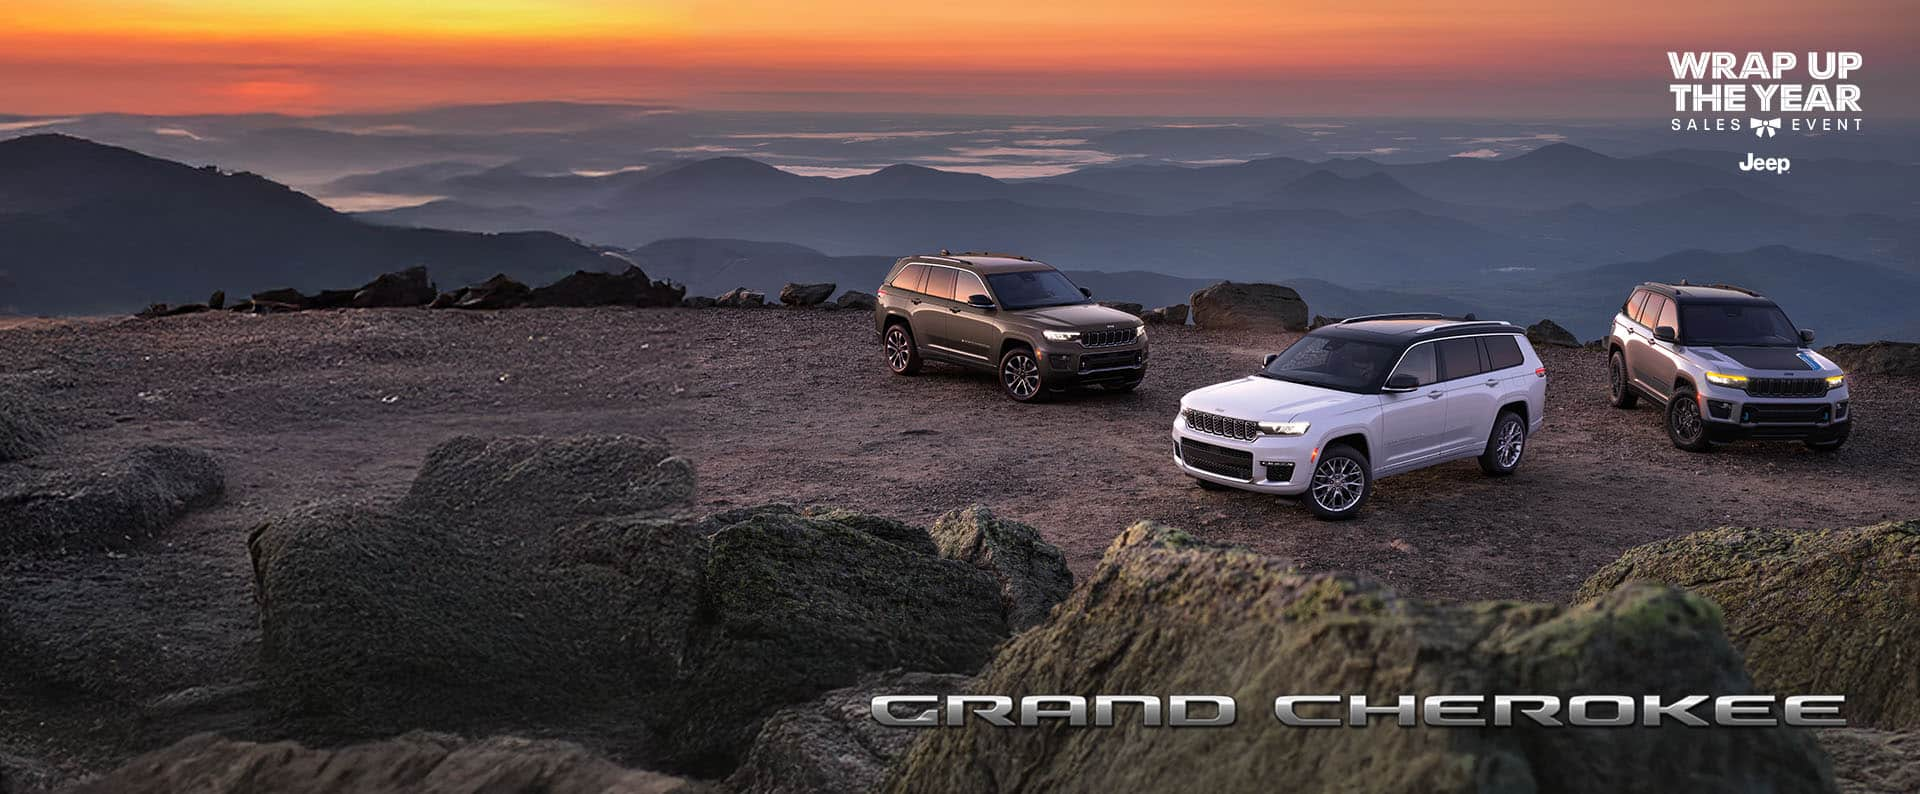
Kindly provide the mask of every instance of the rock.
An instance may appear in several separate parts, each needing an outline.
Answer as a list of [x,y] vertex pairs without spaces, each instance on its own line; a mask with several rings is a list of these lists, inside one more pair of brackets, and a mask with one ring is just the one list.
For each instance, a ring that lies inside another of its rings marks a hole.
[[470,742],[453,735],[413,732],[388,740],[328,749],[311,748],[292,742],[259,743],[227,739],[213,734],[199,734],[136,758],[105,775],[68,790],[73,794],[243,794],[258,792],[282,794],[330,794],[349,791],[359,794],[476,794],[511,791],[520,794],[674,794],[707,790],[694,782],[649,771],[621,768],[570,742],[501,737]]
[[11,753],[0,748],[0,794],[41,794],[54,791],[63,776],[53,765],[41,760]]
[[80,551],[123,547],[158,533],[190,510],[216,503],[224,490],[224,476],[214,457],[200,450],[174,446],[148,446],[106,458],[87,457],[62,460],[56,467],[16,466],[0,469],[0,553]]
[[257,314],[269,314],[293,312],[303,310],[302,306],[294,304],[264,300],[250,299],[236,304],[229,309],[234,312]]
[[971,691],[1010,695],[1079,693],[1199,693],[1235,696],[1241,712],[1232,727],[1179,730],[1141,727],[1138,708],[1120,708],[1113,728],[997,728],[972,720],[964,727],[924,731],[889,775],[888,791],[1238,791],[1284,783],[1289,790],[1361,792],[1656,792],[1684,779],[1687,792],[1748,792],[1758,780],[1775,793],[1831,791],[1833,779],[1811,734],[1791,729],[1552,730],[1523,724],[1495,730],[1310,729],[1284,726],[1270,715],[1275,694],[1354,693],[1377,699],[1390,694],[1717,694],[1754,692],[1712,603],[1679,589],[1642,583],[1579,607],[1509,602],[1429,602],[1400,597],[1375,582],[1342,573],[1303,573],[1282,560],[1200,542],[1183,532],[1144,522],[1125,531],[1051,619],[1005,643]]
[[1162,313],[1167,324],[1176,325],[1186,325],[1189,315],[1189,305],[1181,302],[1155,310]]
[[873,310],[877,305],[877,299],[873,294],[855,290],[848,290],[840,295],[836,302],[842,309]]
[[717,304],[717,298],[706,296],[686,296],[682,302],[682,306],[690,308],[714,308]]
[[1142,312],[1140,317],[1144,324],[1149,325],[1158,325],[1163,324],[1167,321],[1164,308],[1156,308]]
[[525,285],[503,274],[497,274],[480,284],[464,287],[454,292],[443,294],[430,303],[429,308],[447,308],[477,310],[493,310],[515,308],[526,305],[533,291]]
[[1820,351],[1850,373],[1880,375],[1909,376],[1920,375],[1920,343],[1883,341],[1864,344],[1840,344],[1824,348]]
[[424,306],[432,302],[438,295],[425,267],[416,266],[399,272],[382,274],[353,293],[346,301],[352,308],[391,308]]
[[1566,348],[1578,348],[1582,345],[1573,334],[1549,319],[1543,319],[1525,329],[1529,341],[1535,345],[1548,345]]
[[1118,310],[1137,316],[1141,314],[1144,310],[1144,306],[1140,303],[1107,301],[1099,301],[1097,305]]
[[[803,512],[806,516],[835,522],[861,531],[911,551],[932,556],[940,554],[940,550],[928,530],[908,525],[897,520],[864,514],[841,508],[810,508]],[[714,527],[715,531],[723,527]]]
[[971,679],[961,675],[891,671],[867,676],[850,687],[830,691],[814,701],[781,710],[766,721],[742,765],[725,782],[737,794],[811,794],[815,792],[873,792],[884,780],[887,770],[915,737],[915,732],[881,726],[870,715],[872,697],[905,694],[949,694],[963,691]]
[[747,308],[764,306],[765,301],[764,293],[750,290],[744,287],[740,287],[718,296],[715,300],[715,306],[730,308]]
[[531,436],[486,439],[470,436],[456,437],[431,449],[400,508],[461,522],[480,522],[527,527],[549,527],[589,517],[646,513],[687,503],[693,495],[696,479],[690,462],[674,456],[664,442],[633,436],[612,435],[557,438]]
[[1686,588],[1717,603],[1757,685],[1775,693],[1847,694],[1846,713],[1851,726],[1907,730],[1920,728],[1920,622],[1920,530],[1920,520],[1856,528],[1810,531],[1721,528],[1636,547],[1588,579],[1574,597],[1581,602],[1598,598],[1626,581],[1649,580]]
[[655,306],[674,306],[679,304],[686,291],[683,286],[652,280],[639,268],[630,264],[624,271],[617,273],[578,271],[547,286],[532,290],[527,305],[540,307]]
[[310,300],[307,296],[293,288],[281,288],[267,291],[253,293],[250,297],[253,302],[264,302],[294,306],[303,309],[308,308]]
[[789,283],[784,285],[779,294],[779,299],[782,304],[800,307],[813,306],[824,302],[831,297],[837,288],[835,283],[819,283],[805,284]]
[[1017,632],[1043,622],[1052,608],[1065,599],[1072,588],[1073,578],[1062,553],[1043,539],[1037,530],[1025,524],[997,518],[985,506],[975,506],[941,515],[932,528],[931,534],[942,556],[965,562],[990,574],[999,584],[1009,626]]
[[1920,791],[1920,732],[1895,732],[1857,728],[1822,729],[1819,733],[1820,742],[1831,758],[1841,794],[1909,794]]
[[208,309],[219,311],[225,309],[226,295],[223,290],[216,290],[210,296],[207,302]]
[[209,306],[202,304],[184,304],[176,306],[161,303],[151,305],[134,315],[140,318],[148,319],[201,313],[209,311]]
[[1315,314],[1310,324],[1310,329],[1316,329],[1327,326],[1339,324],[1346,318],[1331,317]]
[[1308,330],[1308,307],[1293,288],[1273,284],[1221,282],[1194,292],[1190,300],[1195,325],[1205,328],[1260,328],[1295,331]]
[[38,454],[54,441],[55,435],[52,428],[44,419],[44,407],[28,397],[8,391],[0,391],[0,464],[23,460]]
[[355,297],[360,291],[355,289],[324,289],[307,298],[306,308],[316,310],[352,308]]

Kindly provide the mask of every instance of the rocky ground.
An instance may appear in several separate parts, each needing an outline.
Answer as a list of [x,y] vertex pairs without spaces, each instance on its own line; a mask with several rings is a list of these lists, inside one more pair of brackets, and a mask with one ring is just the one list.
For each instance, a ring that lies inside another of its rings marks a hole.
[[[1030,407],[1003,400],[990,377],[934,364],[914,379],[887,374],[865,312],[600,308],[458,313],[402,309],[255,315],[208,313],[148,320],[17,321],[0,324],[0,387],[44,405],[56,439],[39,459],[78,460],[156,444],[206,449],[224,469],[224,499],[151,538],[118,538],[108,549],[0,556],[0,620],[27,627],[52,681],[0,681],[0,755],[18,754],[62,777],[95,770],[191,733],[242,724],[269,740],[271,720],[249,712],[260,636],[247,538],[255,526],[316,499],[400,500],[430,448],[456,435],[651,433],[663,428],[675,452],[696,462],[696,507],[709,512],[773,501],[844,506],[925,526],[945,511],[977,502],[1040,529],[1084,579],[1117,533],[1142,518],[1182,527],[1204,540],[1241,544],[1308,569],[1357,571],[1410,597],[1568,601],[1583,580],[1631,547],[1720,525],[1804,528],[1859,526],[1920,514],[1920,412],[1909,399],[1915,379],[1870,375],[1854,378],[1858,429],[1846,450],[1820,455],[1793,444],[1738,444],[1701,456],[1671,448],[1653,411],[1606,408],[1600,355],[1582,350],[1542,349],[1550,374],[1548,419],[1518,476],[1490,481],[1469,461],[1384,480],[1366,514],[1352,523],[1318,523],[1296,504],[1255,494],[1202,491],[1171,469],[1166,429],[1184,391],[1250,371],[1290,335],[1155,327],[1149,378],[1135,394],[1091,394]],[[183,705],[228,699],[235,709],[187,709],[204,717],[170,719]]]

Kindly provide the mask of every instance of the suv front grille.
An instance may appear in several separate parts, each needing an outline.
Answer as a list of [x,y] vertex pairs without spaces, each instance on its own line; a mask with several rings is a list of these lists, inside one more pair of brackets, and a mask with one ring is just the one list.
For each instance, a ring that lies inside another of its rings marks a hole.
[[1136,336],[1135,329],[1087,331],[1083,332],[1081,338],[1084,347],[1107,347],[1126,344],[1132,341]]
[[1825,379],[1820,377],[1806,378],[1753,378],[1749,380],[1746,391],[1750,396],[1761,397],[1814,397],[1826,395],[1827,389]]
[[1832,417],[1831,406],[1822,403],[1807,405],[1781,404],[1748,404],[1743,409],[1741,419],[1742,423],[1779,424],[1811,424],[1829,422]]
[[1187,439],[1180,439],[1181,458],[1188,466],[1217,475],[1243,480],[1252,480],[1252,456],[1250,452],[1217,446]]
[[1140,351],[1134,350],[1084,354],[1080,356],[1080,369],[1084,372],[1088,371],[1138,366],[1140,359]]
[[1249,442],[1258,436],[1258,423],[1254,421],[1239,419],[1188,409],[1183,414],[1188,427],[1195,431]]

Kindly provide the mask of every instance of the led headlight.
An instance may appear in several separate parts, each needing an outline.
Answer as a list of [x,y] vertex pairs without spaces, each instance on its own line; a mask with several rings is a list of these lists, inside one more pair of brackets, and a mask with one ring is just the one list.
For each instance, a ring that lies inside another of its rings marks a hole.
[[1830,390],[1841,387],[1844,383],[1845,374],[1843,373],[1826,377],[1825,381],[1827,389]]
[[1080,339],[1081,333],[1077,331],[1066,331],[1044,330],[1043,334],[1047,340],[1064,342],[1069,341],[1074,341]]
[[1284,436],[1299,436],[1307,432],[1310,426],[1309,422],[1263,422],[1257,423],[1262,434]]
[[1706,380],[1710,383],[1721,386],[1743,390],[1747,388],[1749,377],[1742,375],[1730,374],[1709,371],[1705,373]]
[[1136,327],[1136,339],[1144,339],[1147,335],[1147,327],[1143,324]]

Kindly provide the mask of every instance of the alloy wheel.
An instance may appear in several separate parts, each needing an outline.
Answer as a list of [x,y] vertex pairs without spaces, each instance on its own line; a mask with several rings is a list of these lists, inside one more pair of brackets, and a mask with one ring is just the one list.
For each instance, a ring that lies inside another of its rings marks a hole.
[[905,371],[911,357],[911,343],[905,331],[897,326],[890,328],[886,336],[886,354],[890,368],[897,372]]
[[1501,468],[1512,468],[1517,466],[1524,451],[1525,435],[1524,429],[1519,421],[1508,421],[1503,425],[1501,433],[1496,443],[1496,456]]
[[1625,385],[1624,363],[1615,355],[1609,367],[1609,377],[1611,393],[1616,400],[1624,393]]
[[1698,405],[1691,394],[1682,394],[1675,398],[1677,402],[1670,414],[1671,427],[1676,437],[1689,442],[1696,440],[1703,431]]
[[1038,393],[1040,386],[1040,370],[1033,356],[1023,353],[1014,353],[1007,358],[1002,367],[1002,382],[1007,391],[1017,399],[1026,400]]
[[1365,475],[1358,462],[1346,457],[1330,457],[1323,460],[1316,468],[1310,483],[1312,497],[1319,506],[1331,512],[1342,512],[1355,506],[1363,495],[1365,487]]

